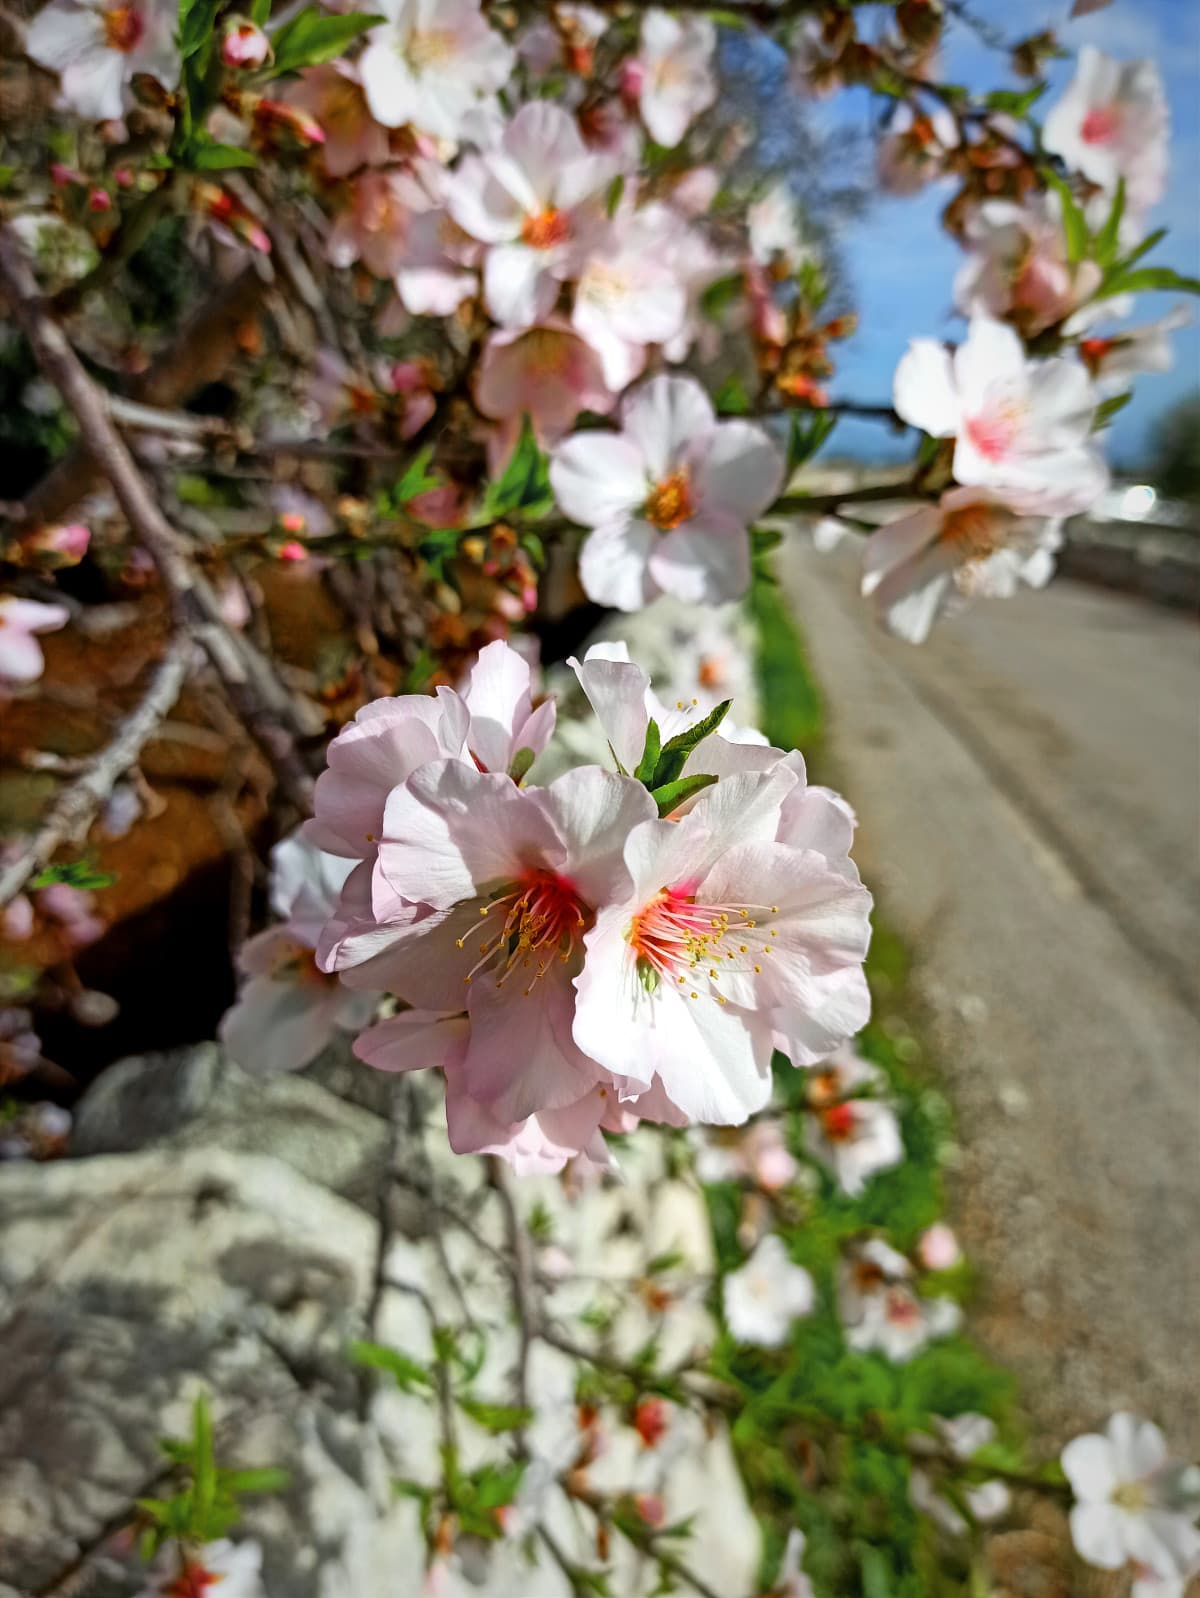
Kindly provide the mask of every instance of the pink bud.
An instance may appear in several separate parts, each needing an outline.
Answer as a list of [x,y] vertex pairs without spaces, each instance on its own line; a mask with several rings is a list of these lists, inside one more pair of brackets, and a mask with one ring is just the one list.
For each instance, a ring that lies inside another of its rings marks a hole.
[[921,1264],[927,1269],[935,1271],[950,1269],[961,1260],[961,1250],[953,1230],[947,1224],[938,1222],[928,1228],[918,1240],[917,1251]]
[[306,518],[300,511],[284,512],[279,517],[280,527],[286,532],[298,535],[304,533],[306,526]]
[[94,188],[89,192],[88,201],[88,209],[94,212],[108,212],[112,207],[112,199],[109,193],[101,188]]
[[24,541],[24,547],[36,557],[40,564],[51,569],[56,569],[77,564],[87,552],[90,541],[90,530],[86,525],[79,523],[69,524],[52,524],[39,528]]
[[638,58],[630,58],[623,63],[620,70],[620,91],[629,100],[636,100],[641,94],[645,79],[645,69],[643,64]]
[[308,552],[303,545],[295,541],[290,541],[283,544],[278,551],[278,556],[281,561],[297,563],[305,561],[308,557]]
[[82,175],[64,163],[56,162],[50,166],[50,174],[52,182],[57,186],[64,187],[83,181]]
[[656,1528],[664,1524],[666,1517],[666,1508],[662,1497],[656,1494],[638,1494],[633,1501],[638,1513],[642,1519],[648,1526]]
[[114,168],[113,177],[118,187],[125,189],[131,188],[135,182],[135,174],[133,169],[125,164]]
[[270,41],[264,31],[254,23],[244,20],[232,22],[227,28],[221,44],[221,61],[225,66],[235,69],[255,69],[263,65],[271,53]]

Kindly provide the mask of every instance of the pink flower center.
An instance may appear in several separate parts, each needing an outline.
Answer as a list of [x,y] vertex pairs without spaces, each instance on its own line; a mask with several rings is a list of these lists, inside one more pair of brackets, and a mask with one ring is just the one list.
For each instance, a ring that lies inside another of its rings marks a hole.
[[853,1104],[846,1102],[834,1105],[819,1113],[820,1124],[827,1140],[835,1143],[852,1141],[857,1123]]
[[[458,949],[467,949],[478,957],[463,981],[469,983],[480,970],[499,970],[498,987],[502,987],[515,970],[528,976],[527,996],[555,961],[567,965],[593,920],[591,911],[569,880],[549,870],[534,870],[502,890],[479,910],[481,917],[494,917],[477,941],[474,933],[456,940]],[[502,913],[502,925],[492,931]]]
[[1083,120],[1080,131],[1083,141],[1091,146],[1108,143],[1116,136],[1121,124],[1121,114],[1118,106],[1111,104],[1094,108],[1087,113]]
[[175,1579],[163,1589],[164,1598],[205,1598],[222,1578],[198,1564],[188,1561]]
[[885,1312],[888,1322],[894,1326],[907,1329],[917,1326],[921,1319],[921,1308],[907,1288],[895,1287],[888,1290],[885,1296]]
[[312,988],[337,988],[340,980],[336,972],[324,972],[316,965],[315,950],[290,939],[280,943],[270,970],[271,980],[292,982]]
[[454,30],[447,28],[434,28],[412,32],[402,52],[412,67],[419,71],[431,66],[445,66],[456,53],[457,42]]
[[662,530],[671,530],[692,517],[695,511],[695,505],[690,489],[689,475],[686,468],[680,468],[653,486],[643,506],[646,520]]
[[625,935],[636,955],[638,976],[649,993],[654,991],[661,980],[670,979],[687,989],[692,1000],[700,996],[689,984],[702,982],[722,1006],[727,1000],[717,989],[722,973],[761,974],[763,961],[771,955],[775,929],[758,918],[778,913],[778,906],[700,904],[687,890],[664,887],[648,904],[634,914]]
[[135,6],[119,5],[106,10],[104,14],[104,26],[105,42],[108,48],[124,53],[129,53],[137,47],[145,33],[145,21],[140,11]]
[[1001,508],[982,504],[968,505],[947,514],[943,519],[940,536],[943,541],[957,546],[966,559],[986,559],[1004,544],[1006,525],[1011,518]]
[[1019,435],[1023,418],[1023,408],[1013,404],[1005,404],[981,415],[968,418],[965,423],[965,433],[976,450],[986,459],[993,462],[1003,460],[1011,451]]
[[570,235],[570,221],[565,213],[553,207],[548,207],[538,213],[526,215],[521,230],[521,240],[535,249],[548,250],[566,242]]

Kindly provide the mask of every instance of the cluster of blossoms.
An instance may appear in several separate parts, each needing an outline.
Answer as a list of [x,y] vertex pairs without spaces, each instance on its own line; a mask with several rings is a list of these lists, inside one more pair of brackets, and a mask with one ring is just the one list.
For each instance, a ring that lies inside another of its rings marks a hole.
[[532,709],[529,665],[499,641],[483,651],[465,690],[375,702],[334,741],[307,832],[319,847],[355,862],[317,944],[317,963],[353,989],[410,1005],[359,1036],[355,1052],[382,1070],[440,1066],[446,1076],[448,1133],[455,1150],[500,1152],[524,1169],[557,1169],[575,1153],[607,1164],[602,1132],[627,1130],[639,1120],[738,1123],[765,1105],[776,1047],[801,1066],[823,1059],[864,1022],[870,1004],[863,974],[870,900],[849,857],[853,818],[838,796],[807,784],[799,756],[719,736],[720,711],[699,722],[690,707],[671,711],[655,705],[646,674],[611,649],[592,651],[575,667],[619,768],[576,767],[541,788],[521,780],[554,730],[553,702]]
[[[1123,66],[1086,46],[1073,81],[1045,119],[1044,148],[1064,163],[1073,181],[1007,198],[961,195],[954,212],[966,259],[955,284],[956,308],[970,320],[968,336],[954,351],[931,339],[915,339],[895,373],[894,406],[900,418],[934,439],[947,440],[947,464],[953,481],[938,501],[886,526],[867,541],[861,585],[888,629],[913,642],[923,642],[939,612],[972,597],[1008,597],[1022,584],[1042,588],[1052,575],[1064,518],[1090,510],[1107,487],[1108,473],[1095,435],[1102,400],[1138,371],[1164,370],[1171,362],[1165,334],[1188,318],[1181,310],[1147,327],[1100,336],[1093,329],[1106,318],[1130,313],[1133,295],[1117,293],[1122,281],[1118,250],[1130,261],[1140,255],[1147,214],[1165,191],[1167,114],[1160,77],[1150,60]],[[887,163],[919,185],[951,166],[955,124],[942,110],[904,161],[893,147]],[[905,149],[915,133],[911,114],[889,137]]]

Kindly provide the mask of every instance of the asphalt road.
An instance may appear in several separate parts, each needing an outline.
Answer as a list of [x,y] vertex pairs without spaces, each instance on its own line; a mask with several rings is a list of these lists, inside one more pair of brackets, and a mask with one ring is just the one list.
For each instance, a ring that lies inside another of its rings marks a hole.
[[918,648],[884,637],[856,593],[853,552],[818,554],[790,539],[784,576],[827,699],[829,732],[821,775],[840,786],[861,817],[856,856],[889,924],[907,939],[938,1079],[955,1106],[961,1149],[953,1177],[959,1231],[982,1269],[976,1335],[1017,1372],[1039,1429],[1055,1442],[1124,1405],[1159,1418],[1186,1458],[1200,1450],[1200,787],[1200,631],[1189,617],[1059,579],[1046,592],[975,606]]

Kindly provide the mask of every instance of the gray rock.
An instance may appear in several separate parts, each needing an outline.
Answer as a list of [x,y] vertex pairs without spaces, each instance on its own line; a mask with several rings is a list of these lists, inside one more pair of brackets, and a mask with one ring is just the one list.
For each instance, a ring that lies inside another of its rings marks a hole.
[[[374,1211],[390,1134],[386,1120],[300,1076],[251,1077],[212,1043],[168,1054],[140,1056],[120,1062],[97,1079],[77,1108],[70,1152],[78,1156],[131,1152],[153,1144],[178,1148],[209,1146],[274,1156],[332,1190]],[[332,1058],[321,1068],[348,1083],[357,1074],[382,1075]]]

